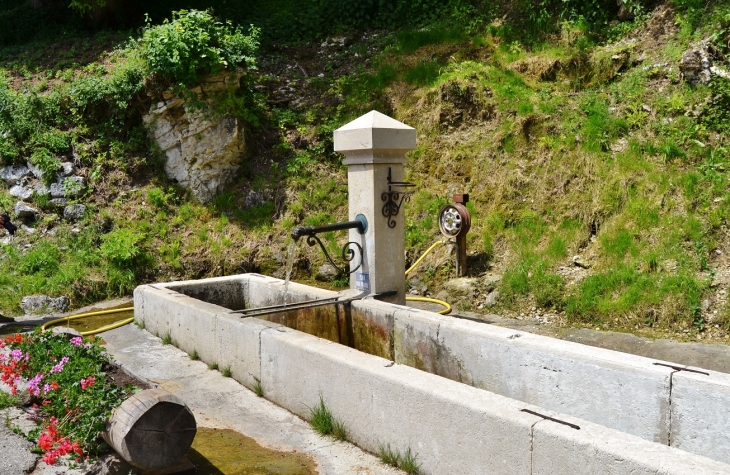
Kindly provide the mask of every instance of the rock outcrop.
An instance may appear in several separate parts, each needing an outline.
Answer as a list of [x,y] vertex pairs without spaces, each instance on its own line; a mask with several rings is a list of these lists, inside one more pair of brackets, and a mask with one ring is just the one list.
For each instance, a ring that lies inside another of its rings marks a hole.
[[[232,181],[240,167],[244,156],[245,146],[242,124],[237,118],[228,116],[217,117],[206,107],[201,108],[192,105],[187,101],[170,93],[164,93],[160,101],[154,101],[150,111],[144,117],[144,121],[150,134],[165,155],[165,163],[164,168],[167,176],[189,189],[197,200],[203,203],[209,202]],[[191,90],[203,103],[217,93],[237,89],[243,72],[239,71],[235,73],[208,77],[197,87]]]
[[708,84],[713,76],[720,76],[730,80],[730,73],[715,64],[716,60],[721,59],[721,53],[713,46],[709,40],[703,40],[692,44],[689,47],[684,53],[679,65],[679,68],[685,80],[690,83],[695,84]]

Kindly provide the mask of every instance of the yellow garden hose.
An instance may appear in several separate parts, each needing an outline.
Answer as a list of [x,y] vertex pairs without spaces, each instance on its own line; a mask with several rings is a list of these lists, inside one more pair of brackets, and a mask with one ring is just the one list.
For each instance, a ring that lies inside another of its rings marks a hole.
[[436,242],[425,251],[422,255],[410,268],[405,271],[406,276],[407,275],[417,267],[430,252],[438,246],[441,245],[445,244],[449,241],[442,240]]
[[[127,307],[125,308],[108,310],[85,313],[68,317],[59,318],[48,322],[41,326],[41,331],[46,331],[47,327],[77,319],[100,315],[129,312],[129,311],[133,311],[134,307]],[[134,321],[134,316],[96,329],[79,333],[83,336],[90,336],[120,327],[130,323]]]
[[[423,297],[411,297],[407,296],[405,301],[416,301],[432,303],[440,305],[445,308],[438,312],[436,312],[443,315],[447,314],[451,312],[452,308],[447,302],[440,300],[431,298]],[[448,241],[442,240],[436,242],[428,248],[410,268],[405,271],[406,276],[418,266],[429,253],[437,247],[444,244],[448,244]]]
[[451,305],[444,301],[432,298],[422,297],[417,297],[407,296],[405,301],[416,301],[427,302],[441,305],[445,308],[443,310],[436,312],[443,315],[450,313],[452,309]]

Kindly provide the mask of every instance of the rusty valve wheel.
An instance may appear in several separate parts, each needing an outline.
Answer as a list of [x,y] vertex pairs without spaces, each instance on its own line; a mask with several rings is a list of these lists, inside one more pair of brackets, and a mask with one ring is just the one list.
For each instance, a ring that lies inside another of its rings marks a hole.
[[447,205],[442,208],[439,214],[439,227],[442,234],[447,237],[454,237],[466,234],[470,227],[470,215],[465,206],[458,204]]

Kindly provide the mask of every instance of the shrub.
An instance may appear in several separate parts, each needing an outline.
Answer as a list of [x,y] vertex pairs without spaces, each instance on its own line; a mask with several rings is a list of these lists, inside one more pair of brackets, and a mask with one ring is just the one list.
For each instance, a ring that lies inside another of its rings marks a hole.
[[[18,391],[16,377],[28,380],[27,389],[34,403],[39,403],[37,414],[42,422],[42,430],[31,432],[31,436],[37,439],[40,450],[46,453],[43,460],[53,465],[57,457],[68,454],[75,457],[88,453],[94,454],[102,447],[98,435],[111,413],[131,392],[131,388],[121,389],[105,377],[102,367],[109,362],[97,340],[83,340],[80,336],[70,340],[64,335],[37,332],[31,335],[16,334],[0,341],[0,348],[7,346],[14,349],[8,356],[0,359],[0,367],[4,382],[10,385],[14,394]],[[60,446],[73,447],[73,451],[61,451]]]
[[122,228],[111,232],[102,237],[101,254],[105,258],[112,264],[121,269],[129,268],[134,266],[136,260],[144,255],[144,250],[142,246],[144,236],[128,228]]
[[181,10],[173,13],[172,21],[166,20],[160,25],[152,27],[148,18],[144,33],[139,43],[142,56],[147,62],[150,73],[186,86],[194,84],[202,75],[219,72],[224,69],[233,68],[243,63],[247,68],[255,68],[254,55],[258,48],[259,29],[251,25],[248,35],[244,35],[240,28],[234,28],[229,21],[224,24],[216,21],[209,12],[193,10]]

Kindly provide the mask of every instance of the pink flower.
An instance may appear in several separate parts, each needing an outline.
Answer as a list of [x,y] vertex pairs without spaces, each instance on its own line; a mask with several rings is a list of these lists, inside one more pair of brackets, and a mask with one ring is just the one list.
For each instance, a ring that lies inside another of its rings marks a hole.
[[53,367],[50,371],[50,373],[60,373],[63,369],[65,364],[69,361],[68,357],[64,356],[59,363],[53,366]]
[[40,390],[39,386],[41,382],[44,375],[42,373],[38,373],[37,375],[29,380],[27,387],[28,391],[35,396],[37,396],[40,394]]
[[81,383],[82,390],[85,390],[93,385],[95,381],[95,377],[90,377],[85,379],[81,379],[80,383]]
[[70,340],[71,343],[78,347],[79,346],[82,344],[82,340],[83,340],[81,336],[76,336]]

